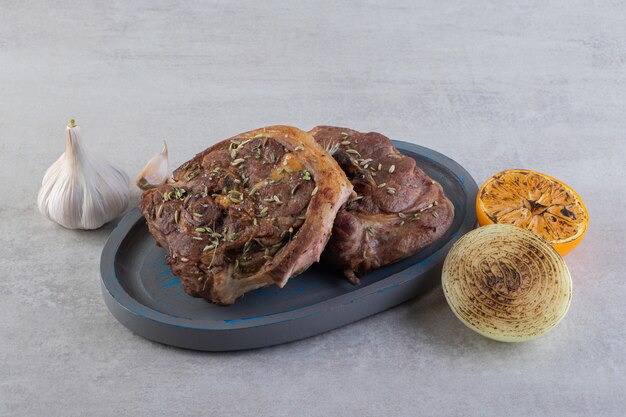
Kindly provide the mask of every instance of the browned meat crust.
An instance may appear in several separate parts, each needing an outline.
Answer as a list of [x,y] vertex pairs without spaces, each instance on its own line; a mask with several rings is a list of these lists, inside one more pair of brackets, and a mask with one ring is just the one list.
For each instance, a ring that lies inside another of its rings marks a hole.
[[362,133],[341,127],[319,126],[310,131],[316,140],[333,155],[352,183],[356,194],[338,213],[334,223],[333,234],[323,254],[323,259],[339,267],[350,282],[359,283],[358,276],[368,271],[413,255],[442,236],[453,222],[454,207],[444,194],[442,187],[417,167],[414,159],[403,155],[394,147],[388,138],[378,133]]
[[186,293],[223,305],[231,304],[244,293],[273,283],[281,287],[293,276],[303,271],[319,258],[330,235],[336,213],[352,193],[352,186],[339,166],[308,133],[289,126],[273,126],[241,134],[210,147],[174,171],[172,180],[165,185],[146,191],[141,201],[141,210],[157,243],[168,252],[167,261],[174,275],[180,278]]

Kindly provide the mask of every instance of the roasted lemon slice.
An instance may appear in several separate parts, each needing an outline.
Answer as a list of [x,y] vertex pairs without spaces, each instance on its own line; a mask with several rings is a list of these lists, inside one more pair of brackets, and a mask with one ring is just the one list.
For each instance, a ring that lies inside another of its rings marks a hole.
[[478,193],[476,205],[478,222],[482,226],[490,224],[510,224],[533,232],[546,240],[562,255],[569,253],[582,239],[588,226],[588,212],[580,197],[573,189],[562,182],[548,175],[528,170],[515,169],[501,172],[493,176],[482,185]]

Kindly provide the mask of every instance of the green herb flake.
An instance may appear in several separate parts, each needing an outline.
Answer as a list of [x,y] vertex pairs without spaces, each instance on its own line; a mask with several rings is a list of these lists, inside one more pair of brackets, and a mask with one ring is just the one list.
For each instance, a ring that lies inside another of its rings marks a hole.
[[262,218],[266,216],[269,209],[267,208],[269,207],[263,207],[259,213],[258,213],[256,217]]
[[[174,186],[173,188],[176,199],[183,199],[185,194],[186,194],[186,189],[177,187]],[[170,197],[171,199],[171,195],[170,193]]]
[[248,139],[240,143],[237,147],[238,150],[242,149],[245,145],[252,141],[252,139]]

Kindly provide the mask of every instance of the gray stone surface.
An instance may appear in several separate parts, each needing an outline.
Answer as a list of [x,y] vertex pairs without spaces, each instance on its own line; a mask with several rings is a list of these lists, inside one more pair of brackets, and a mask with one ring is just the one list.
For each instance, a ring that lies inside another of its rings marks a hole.
[[[115,2],[3,1],[0,10],[0,256],[0,416],[210,415],[329,416],[493,415],[624,416],[625,395],[624,235],[626,127],[626,10],[623,2],[558,1],[494,2],[484,0],[447,2],[284,2]],[[100,298],[98,266],[100,252],[112,225],[93,232],[67,231],[42,219],[34,204],[43,172],[64,149],[63,127],[69,118],[76,118],[90,147],[122,165],[132,177],[167,137],[173,161],[176,165],[216,140],[260,126],[279,123],[307,128],[324,123],[376,131],[436,149],[461,162],[480,182],[503,168],[523,167],[551,173],[577,189],[587,202],[592,223],[584,243],[566,258],[574,280],[574,299],[568,316],[551,334],[530,343],[510,345],[490,341],[468,331],[449,311],[440,288],[394,309],[346,327],[307,340],[263,350],[221,354],[206,354],[170,348],[135,337],[110,315]]]

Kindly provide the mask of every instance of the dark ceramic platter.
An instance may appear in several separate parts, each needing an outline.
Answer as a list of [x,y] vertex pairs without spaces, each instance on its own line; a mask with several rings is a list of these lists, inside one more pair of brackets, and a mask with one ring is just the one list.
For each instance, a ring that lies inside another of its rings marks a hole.
[[341,273],[316,264],[302,274],[291,279],[283,289],[271,286],[248,293],[231,306],[219,307],[185,294],[179,281],[165,263],[165,252],[155,244],[138,209],[131,210],[113,231],[104,248],[101,258],[102,293],[109,310],[121,323],[140,336],[169,345],[198,350],[223,351],[256,348],[297,340],[328,331],[390,308],[427,290],[439,281],[441,264],[453,243],[476,225],[475,203],[477,185],[468,172],[457,163],[441,154],[421,146],[394,140],[394,145],[403,153],[414,158],[424,171],[443,186],[446,194],[455,206],[454,222],[447,234],[414,256],[374,271],[362,277],[360,286],[353,286],[341,277]]

